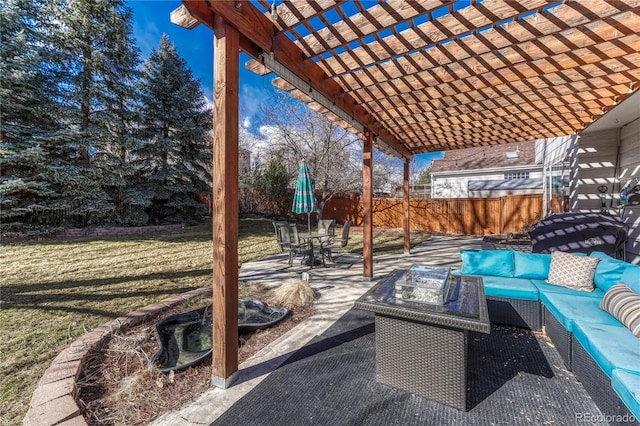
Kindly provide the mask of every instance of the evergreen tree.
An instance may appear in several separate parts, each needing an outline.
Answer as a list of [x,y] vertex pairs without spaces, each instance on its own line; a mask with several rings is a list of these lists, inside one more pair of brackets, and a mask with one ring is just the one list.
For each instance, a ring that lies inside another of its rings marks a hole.
[[161,40],[158,50],[154,50],[144,66],[141,88],[142,98],[142,116],[141,135],[144,141],[135,153],[139,171],[138,190],[152,194],[152,204],[147,210],[152,221],[170,223],[196,221],[206,212],[206,207],[198,197],[198,193],[210,193],[211,138],[212,116],[211,110],[207,105],[200,84],[165,34]]
[[431,164],[427,166],[420,172],[420,173],[417,179],[416,184],[430,184],[432,179],[431,178],[431,170],[432,166]]
[[58,0],[47,2],[51,15],[56,19],[57,29],[49,35],[50,42],[64,54],[58,66],[64,75],[61,100],[64,107],[60,119],[64,125],[56,135],[57,154],[54,163],[60,169],[55,184],[67,211],[68,224],[82,225],[119,220],[116,213],[126,216],[119,221],[138,223],[144,222],[145,218],[129,217],[139,203],[146,204],[144,198],[126,189],[133,174],[129,161],[129,154],[135,142],[130,135],[137,119],[135,112],[137,71],[139,53],[132,36],[132,12],[122,0]]
[[288,191],[290,179],[286,167],[279,158],[273,157],[269,159],[264,172],[262,183],[259,183],[259,187],[272,206],[273,212],[277,213],[288,210],[290,200]]
[[0,6],[0,100],[0,112],[0,231],[3,235],[26,232],[47,232],[46,225],[56,225],[60,220],[62,210],[56,200],[58,194],[51,183],[55,173],[44,147],[58,128],[56,119],[59,76],[49,64],[56,61],[55,52],[47,42],[47,36],[52,27],[52,22],[44,11],[45,1],[6,0]]

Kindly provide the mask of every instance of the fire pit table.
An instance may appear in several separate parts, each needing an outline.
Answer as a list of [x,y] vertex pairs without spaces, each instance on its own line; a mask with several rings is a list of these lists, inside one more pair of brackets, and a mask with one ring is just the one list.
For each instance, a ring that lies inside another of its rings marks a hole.
[[381,383],[419,395],[465,411],[467,407],[467,351],[469,331],[490,333],[490,325],[482,280],[478,277],[450,275],[448,268],[414,265],[408,270],[396,270],[379,282],[355,302],[355,308],[375,312],[376,380]]

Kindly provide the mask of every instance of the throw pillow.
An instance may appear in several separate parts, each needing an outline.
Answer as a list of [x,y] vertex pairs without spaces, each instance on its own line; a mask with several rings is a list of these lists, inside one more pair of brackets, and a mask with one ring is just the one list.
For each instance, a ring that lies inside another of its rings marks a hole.
[[597,266],[594,281],[595,286],[606,292],[608,290],[615,284],[622,281],[622,276],[626,268],[629,263],[611,257],[604,253],[595,251],[590,254],[590,256],[599,258],[600,260]]
[[513,257],[513,251],[507,250],[463,250],[460,252],[462,260],[462,266],[461,273],[467,275],[489,275],[505,277],[513,277],[514,270]]
[[580,291],[592,292],[594,288],[593,279],[597,265],[600,259],[596,257],[581,256],[555,250],[552,254],[548,277],[546,281],[551,284],[562,286]]
[[635,336],[640,337],[640,294],[636,293],[622,282],[611,287],[605,294],[600,303],[600,308],[606,311],[627,327]]
[[530,253],[514,252],[514,277],[518,278],[537,279],[544,279],[548,278],[551,259],[551,254]]
[[623,282],[630,288],[637,293],[640,293],[640,265],[628,264],[620,280],[622,282]]

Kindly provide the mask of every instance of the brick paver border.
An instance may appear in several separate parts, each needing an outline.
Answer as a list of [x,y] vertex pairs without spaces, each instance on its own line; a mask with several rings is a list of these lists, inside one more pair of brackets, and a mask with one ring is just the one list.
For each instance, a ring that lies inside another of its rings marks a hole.
[[142,323],[159,314],[191,298],[211,292],[211,287],[204,287],[179,295],[173,296],[113,320],[96,328],[80,337],[58,355],[40,379],[33,394],[29,405],[29,409],[23,421],[25,426],[40,426],[59,425],[70,426],[81,425],[86,426],[87,424],[76,401],[77,393],[77,386],[76,382],[91,352],[99,348],[101,344],[116,332],[123,331]]

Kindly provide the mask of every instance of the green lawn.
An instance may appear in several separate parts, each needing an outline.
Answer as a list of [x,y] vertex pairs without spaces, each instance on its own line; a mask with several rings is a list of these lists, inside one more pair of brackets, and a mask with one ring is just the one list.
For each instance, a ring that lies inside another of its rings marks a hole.
[[[0,246],[0,262],[2,269],[0,280],[0,322],[2,329],[0,336],[0,424],[20,424],[37,381],[58,353],[79,336],[99,325],[167,297],[211,284],[212,247],[210,223],[183,229],[151,234],[58,242],[25,243]],[[265,219],[241,219],[239,233],[239,259],[241,263],[265,257],[279,252],[270,221]],[[376,230],[374,234],[374,253],[379,254],[403,251],[402,233]],[[347,251],[362,253],[362,233],[353,232]],[[427,239],[426,235],[414,234],[411,239],[414,244]]]

